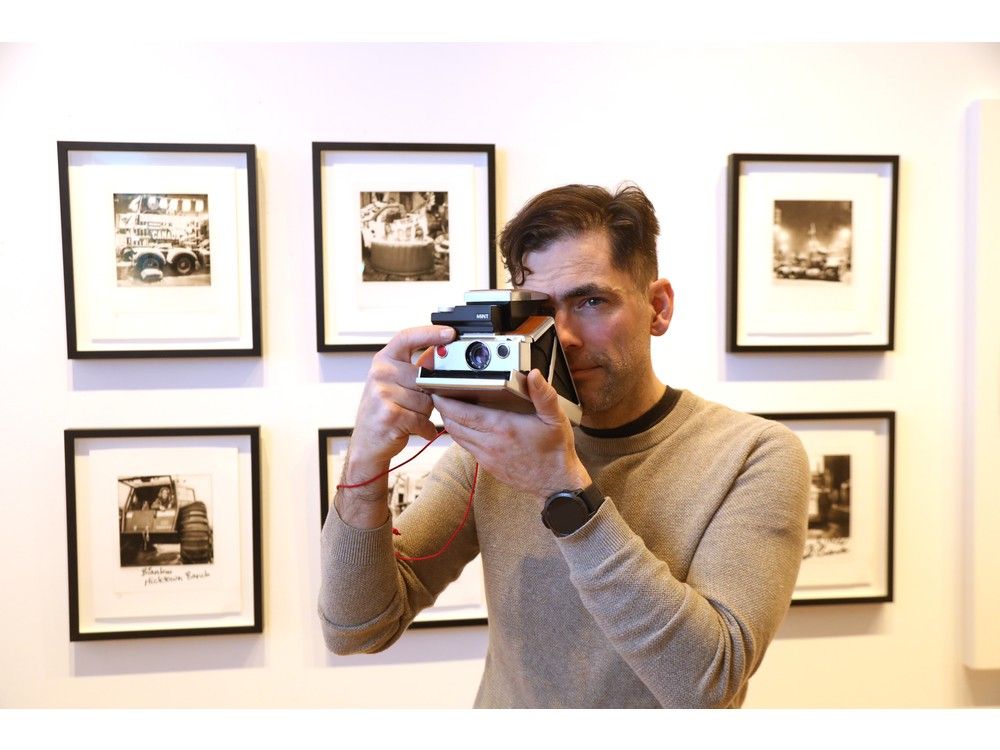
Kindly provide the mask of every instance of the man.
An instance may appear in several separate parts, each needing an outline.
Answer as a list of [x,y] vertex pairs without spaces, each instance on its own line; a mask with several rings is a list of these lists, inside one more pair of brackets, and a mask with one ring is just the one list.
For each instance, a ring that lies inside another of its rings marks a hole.
[[[489,644],[477,707],[570,707],[740,706],[748,684],[788,607],[804,544],[809,469],[802,446],[786,427],[709,403],[689,392],[665,387],[651,368],[650,337],[666,333],[674,308],[670,282],[658,277],[655,245],[659,227],[651,203],[637,187],[628,186],[613,195],[597,187],[567,186],[537,195],[503,230],[499,247],[514,284],[546,293],[554,300],[556,326],[583,406],[583,424],[575,430],[558,408],[555,392],[536,371],[527,379],[536,414],[514,414],[420,392],[410,352],[452,341],[452,329],[430,326],[401,332],[375,357],[365,387],[341,483],[354,485],[383,473],[411,435],[434,438],[431,410],[436,407],[455,443],[428,478],[422,496],[397,521],[399,534],[393,542],[384,478],[366,486],[340,489],[324,527],[320,614],[329,648],[339,653],[379,651],[395,641],[418,611],[429,604],[478,552],[482,555],[490,622]],[[450,545],[445,546],[464,514],[475,475],[473,514]],[[439,557],[414,563],[394,559],[427,555],[445,547]],[[429,349],[417,363],[432,362]]]

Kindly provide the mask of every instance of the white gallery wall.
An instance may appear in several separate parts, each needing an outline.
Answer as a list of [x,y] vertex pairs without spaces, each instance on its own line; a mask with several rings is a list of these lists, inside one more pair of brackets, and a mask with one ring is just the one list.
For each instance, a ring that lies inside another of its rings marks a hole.
[[[342,658],[325,653],[317,620],[319,505],[318,429],[351,425],[370,355],[316,353],[311,148],[312,141],[491,143],[497,148],[497,220],[500,227],[533,193],[560,184],[637,182],[649,194],[661,217],[660,268],[677,290],[676,313],[669,334],[654,342],[654,363],[661,380],[739,409],[764,412],[894,410],[897,414],[895,601],[890,604],[794,607],[750,686],[748,707],[943,707],[1000,705],[1000,671],[966,669],[962,661],[963,347],[965,284],[965,118],[974,100],[1000,98],[1000,45],[677,46],[451,45],[221,46],[0,46],[0,426],[0,586],[6,606],[0,621],[0,705],[25,707],[214,706],[350,707],[471,706],[487,645],[485,626],[409,631],[388,653]],[[55,143],[59,140],[188,143],[253,143],[258,150],[263,329],[263,358],[68,361]],[[70,428],[252,425],[262,426],[264,633],[260,634],[69,643],[63,430]],[[726,158],[732,152],[900,155],[895,350],[889,353],[734,355],[724,352]]]

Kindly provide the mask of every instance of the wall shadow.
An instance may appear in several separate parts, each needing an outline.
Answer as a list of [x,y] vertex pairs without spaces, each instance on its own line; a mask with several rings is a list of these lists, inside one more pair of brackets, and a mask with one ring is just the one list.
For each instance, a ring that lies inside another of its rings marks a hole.
[[158,358],[154,359],[76,360],[69,362],[68,380],[70,391],[135,390],[174,390],[220,388],[260,387],[263,383],[263,366],[260,358],[209,358],[178,359]]
[[726,353],[722,363],[722,379],[726,381],[746,382],[793,381],[866,380],[881,380],[887,378],[885,352],[838,352],[824,355],[808,353]]
[[362,383],[366,380],[375,352],[347,352],[343,353],[318,354],[318,364],[320,381],[324,383]]
[[76,643],[71,646],[70,674],[77,677],[198,671],[221,669],[264,668],[265,664],[263,639],[259,638],[216,636],[185,636],[173,638],[142,639]]
[[398,641],[385,651],[375,654],[360,654],[341,657],[326,651],[326,665],[330,667],[351,667],[381,665],[394,665],[481,659],[485,658],[487,646],[488,628],[483,625],[470,626],[452,626],[444,628],[421,628],[408,630]]
[[882,605],[863,604],[849,605],[796,605],[791,608],[776,635],[776,639],[832,638],[838,637],[880,634],[886,632],[887,628]]

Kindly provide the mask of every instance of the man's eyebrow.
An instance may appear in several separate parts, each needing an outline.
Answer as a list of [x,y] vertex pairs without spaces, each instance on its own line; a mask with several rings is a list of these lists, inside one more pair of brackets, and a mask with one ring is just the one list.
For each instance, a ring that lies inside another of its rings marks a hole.
[[584,297],[607,295],[612,295],[616,292],[613,287],[597,284],[599,283],[591,282],[570,289],[558,295],[560,299],[568,299]]

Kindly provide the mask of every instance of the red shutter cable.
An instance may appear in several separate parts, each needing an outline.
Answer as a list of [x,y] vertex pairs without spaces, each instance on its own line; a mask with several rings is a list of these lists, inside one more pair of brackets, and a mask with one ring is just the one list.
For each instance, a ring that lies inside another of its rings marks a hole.
[[[428,555],[417,557],[404,557],[398,551],[394,552],[396,558],[401,561],[408,562],[426,561],[440,556],[450,545],[464,526],[468,518],[471,509],[478,476],[479,464],[476,462],[469,498],[462,520],[446,542],[437,552]],[[337,484],[335,489],[351,489],[366,486],[415,459],[447,430],[442,430],[433,439],[429,441],[416,453],[410,458],[395,466],[391,466],[388,470],[360,483],[352,484]],[[398,536],[402,533],[393,526],[392,533]]]

